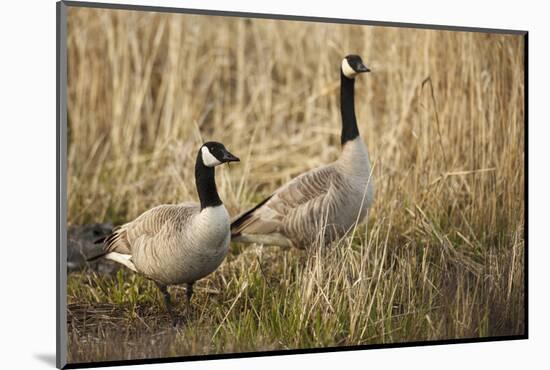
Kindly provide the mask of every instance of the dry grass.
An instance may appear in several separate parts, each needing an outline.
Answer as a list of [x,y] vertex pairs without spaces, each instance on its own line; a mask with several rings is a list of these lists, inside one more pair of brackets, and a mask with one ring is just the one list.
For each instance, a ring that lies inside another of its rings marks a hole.
[[[169,330],[159,294],[150,283],[125,271],[116,278],[83,272],[69,275],[69,362],[227,352],[510,335],[524,333],[524,91],[523,38],[517,36],[180,15],[72,8],[69,12],[69,151],[69,224],[79,224],[109,220],[120,223],[133,218],[154,205],[196,199],[193,172],[195,152],[204,139],[219,140],[243,160],[241,164],[219,170],[217,177],[221,197],[232,215],[248,207],[300,172],[334,160],[339,154],[339,62],[349,52],[361,54],[373,72],[357,79],[356,108],[361,132],[373,160],[377,194],[367,225],[359,228],[355,236],[326,251],[311,253],[251,247],[229,257],[219,270],[199,283],[187,326]],[[176,287],[171,291],[181,298],[184,294]]]

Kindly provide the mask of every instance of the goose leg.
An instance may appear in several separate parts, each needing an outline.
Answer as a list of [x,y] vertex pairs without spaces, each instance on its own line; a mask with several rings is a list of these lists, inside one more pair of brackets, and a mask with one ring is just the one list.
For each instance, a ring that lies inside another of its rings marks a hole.
[[193,288],[194,282],[186,284],[186,293],[187,303],[189,306],[193,293]]
[[170,317],[173,326],[176,326],[176,319],[173,313],[172,309],[170,293],[168,292],[167,287],[166,285],[162,285],[158,283],[157,284],[157,285],[162,294],[163,294],[164,302],[166,309]]
[[186,286],[186,307],[188,314],[190,311],[190,306],[191,300],[193,293],[193,288],[194,282],[190,283],[187,283]]

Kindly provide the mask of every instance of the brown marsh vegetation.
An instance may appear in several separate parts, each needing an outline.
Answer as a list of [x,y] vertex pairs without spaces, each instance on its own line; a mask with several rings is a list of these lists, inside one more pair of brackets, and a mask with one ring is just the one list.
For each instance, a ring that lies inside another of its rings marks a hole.
[[[123,223],[155,205],[196,199],[193,173],[195,150],[208,138],[222,142],[242,159],[242,164],[219,170],[216,178],[221,197],[232,216],[252,205],[300,172],[334,160],[339,154],[339,64],[344,54],[359,53],[373,71],[356,82],[356,108],[361,134],[368,146],[374,169],[377,193],[367,223],[329,250],[310,253],[266,247],[236,245],[219,270],[197,284],[188,323],[172,330],[156,287],[144,278],[122,270],[115,275],[100,275],[86,270],[68,275],[69,362],[153,357],[512,335],[524,333],[524,85],[523,40],[520,36],[153,13],[70,8],[68,15],[69,100],[68,195],[68,224],[73,225],[107,221]],[[184,314],[184,289],[172,288],[179,313]]]

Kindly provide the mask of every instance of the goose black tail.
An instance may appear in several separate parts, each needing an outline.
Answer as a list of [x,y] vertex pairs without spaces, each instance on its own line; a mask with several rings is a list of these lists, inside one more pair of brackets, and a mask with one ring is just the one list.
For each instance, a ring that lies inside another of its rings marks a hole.
[[106,239],[109,235],[105,235],[107,236],[104,236],[93,241],[94,244],[100,244],[104,243]]
[[252,215],[253,212],[262,206],[268,201],[272,198],[273,195],[271,195],[265,199],[252,208],[245,212],[236,219],[231,223],[231,235],[232,237],[236,237],[240,235],[241,234],[240,230],[238,230],[240,226],[244,224]]
[[86,259],[87,262],[91,262],[103,257],[110,252],[103,252],[97,255]]

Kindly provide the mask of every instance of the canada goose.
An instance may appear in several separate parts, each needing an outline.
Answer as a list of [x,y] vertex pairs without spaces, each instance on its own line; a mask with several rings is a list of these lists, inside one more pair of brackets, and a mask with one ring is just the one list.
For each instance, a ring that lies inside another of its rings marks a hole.
[[232,239],[237,242],[267,244],[289,247],[303,248],[317,241],[327,244],[346,234],[356,223],[361,222],[372,202],[374,196],[369,159],[366,146],[359,136],[354,106],[354,90],[355,78],[358,74],[371,71],[364,65],[359,55],[348,55],[342,61],[340,70],[341,78],[341,88],[340,93],[342,125],[341,137],[342,151],[339,159],[328,165],[303,173],[278,189],[269,197],[233,220],[231,226]]
[[200,203],[185,203],[174,205],[160,205],[145,212],[134,220],[118,227],[107,237],[99,241],[104,243],[104,253],[89,260],[93,260],[102,257],[115,261],[155,281],[163,294],[166,307],[174,325],[175,321],[171,308],[170,295],[167,289],[167,285],[186,284],[187,305],[191,299],[194,282],[210,274],[221,264],[227,253],[230,239],[230,226],[228,213],[219,197],[216,186],[214,168],[220,164],[240,160],[226,149],[223,144],[216,142],[208,142],[203,144],[198,152],[195,167],[195,181]]

